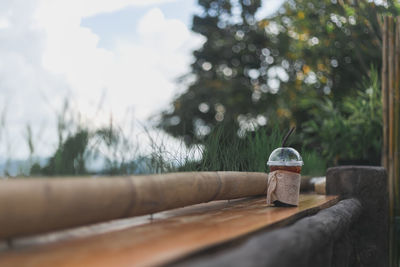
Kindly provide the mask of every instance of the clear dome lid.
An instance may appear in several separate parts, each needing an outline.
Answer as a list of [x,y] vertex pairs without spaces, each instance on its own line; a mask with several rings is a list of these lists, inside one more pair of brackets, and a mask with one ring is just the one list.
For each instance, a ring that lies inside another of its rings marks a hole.
[[270,155],[269,159],[267,163],[268,166],[302,166],[303,164],[302,158],[299,153],[299,152],[294,149],[290,147],[281,147],[276,149],[270,154]]

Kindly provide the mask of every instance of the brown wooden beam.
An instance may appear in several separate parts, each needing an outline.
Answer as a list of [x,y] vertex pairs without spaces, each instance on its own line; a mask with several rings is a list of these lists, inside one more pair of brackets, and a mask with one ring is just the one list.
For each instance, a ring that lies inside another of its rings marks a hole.
[[0,239],[46,232],[121,218],[154,213],[170,209],[216,200],[239,198],[265,194],[267,183],[267,173],[231,172],[193,172],[191,173],[175,173],[159,175],[104,178],[53,178],[31,179],[10,179],[0,182]]

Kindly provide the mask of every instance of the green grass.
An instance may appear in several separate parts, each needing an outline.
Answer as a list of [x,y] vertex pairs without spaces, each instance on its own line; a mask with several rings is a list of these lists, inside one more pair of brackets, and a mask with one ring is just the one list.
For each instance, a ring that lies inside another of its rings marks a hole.
[[[168,147],[168,141],[155,139],[151,136],[150,132],[146,130],[150,143],[150,148],[144,152],[140,151],[139,143],[134,143],[135,137],[123,131],[124,126],[114,125],[110,119],[110,125],[100,128],[96,128],[81,124],[77,119],[66,120],[67,117],[79,117],[71,110],[65,108],[58,114],[57,133],[60,142],[44,167],[34,160],[38,151],[38,146],[33,137],[32,129],[27,125],[26,143],[30,152],[24,171],[20,171],[18,175],[28,176],[37,175],[55,176],[64,175],[86,175],[90,174],[121,175],[159,173],[182,171],[233,171],[268,172],[267,163],[269,156],[274,149],[280,146],[286,131],[282,131],[277,127],[260,127],[248,132],[240,138],[232,127],[222,126],[216,127],[202,143],[195,145],[190,149],[185,148],[183,143],[172,151]],[[294,147],[302,155],[304,163],[302,174],[307,175],[324,175],[327,163],[314,151],[308,151]],[[103,168],[95,172],[88,170],[87,167],[90,161],[101,156],[105,160]],[[0,135],[5,126],[0,122]],[[290,146],[290,138],[287,146]]]
[[325,159],[315,151],[303,151],[303,153],[301,153],[303,159],[304,165],[302,169],[302,174],[304,175],[317,176],[324,176],[326,171],[327,165],[327,163]]
[[[228,130],[223,127],[217,127],[204,142],[202,150],[202,158],[199,162],[187,161],[178,168],[179,171],[238,171],[261,172],[267,172],[268,169],[266,164],[271,153],[275,148],[280,147],[284,134],[276,127],[271,130],[264,128],[260,128],[252,132],[248,132],[242,139],[235,134],[231,134]],[[302,170],[302,174],[307,175],[325,175],[326,163],[315,151],[311,152],[297,149],[301,154],[305,163]]]

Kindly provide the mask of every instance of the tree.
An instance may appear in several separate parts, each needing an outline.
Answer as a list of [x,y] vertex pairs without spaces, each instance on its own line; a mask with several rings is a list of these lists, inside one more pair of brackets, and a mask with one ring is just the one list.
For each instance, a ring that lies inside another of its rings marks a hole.
[[261,23],[265,25],[268,32],[280,40],[287,40],[288,50],[279,49],[279,57],[275,58],[276,62],[282,66],[289,75],[289,80],[281,85],[279,94],[286,99],[282,107],[292,114],[288,117],[297,125],[309,119],[310,111],[314,112],[317,107],[313,104],[315,99],[320,99],[327,95],[335,103],[340,103],[346,97],[356,96],[357,88],[361,83],[362,79],[370,76],[370,70],[372,65],[380,69],[381,53],[380,12],[395,12],[394,5],[389,3],[387,7],[383,6],[378,6],[372,1],[345,1],[291,0],[285,4],[284,11],[270,20],[265,19]]
[[[217,1],[207,0],[202,0],[198,3],[203,9],[203,15],[195,15],[193,19],[193,31],[205,35],[207,39],[202,48],[193,53],[196,59],[192,66],[192,72],[189,78],[195,76],[195,81],[189,85],[188,90],[176,98],[173,102],[173,112],[163,112],[160,126],[173,136],[184,136],[187,143],[197,142],[207,136],[213,126],[222,122],[234,131],[246,120],[248,114],[264,114],[266,107],[260,103],[260,93],[253,88],[259,87],[259,82],[255,82],[260,77],[259,70],[263,55],[262,48],[267,46],[268,40],[263,29],[258,26],[254,14],[260,6],[260,0],[249,0],[237,1],[221,0]],[[265,95],[265,97],[274,98],[274,95]],[[277,102],[271,99],[270,103]]]
[[340,102],[343,97],[355,95],[355,88],[362,77],[368,75],[371,63],[379,68],[381,40],[379,26],[379,13],[384,12],[395,12],[392,2],[385,6],[376,6],[374,2],[365,1],[307,0],[289,0],[274,17],[257,21],[254,16],[260,5],[260,1],[199,0],[199,4],[203,9],[203,14],[193,18],[193,31],[203,35],[208,39],[201,48],[194,52],[195,59],[191,73],[181,80],[195,80],[188,85],[188,89],[174,99],[172,109],[162,113],[162,120],[159,126],[174,136],[184,137],[187,144],[199,142],[217,125],[223,122],[232,134],[241,133],[274,121],[286,129],[289,123],[298,126],[309,118],[310,111],[316,108],[311,100],[327,96],[335,103]]

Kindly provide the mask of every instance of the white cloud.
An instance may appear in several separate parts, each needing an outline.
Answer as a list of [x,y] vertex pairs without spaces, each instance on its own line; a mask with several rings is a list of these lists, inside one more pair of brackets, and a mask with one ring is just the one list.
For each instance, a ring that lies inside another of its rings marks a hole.
[[103,90],[107,91],[108,112],[114,113],[117,117],[122,116],[126,108],[133,106],[139,119],[145,119],[159,107],[168,103],[172,96],[174,85],[174,79],[188,71],[188,67],[191,59],[190,51],[201,43],[202,38],[190,32],[181,21],[173,19],[166,19],[160,9],[154,7],[141,18],[137,30],[139,37],[137,42],[121,39],[117,41],[114,50],[108,50],[98,47],[99,37],[90,30],[74,23],[65,23],[65,19],[60,19],[60,26],[56,23],[48,24],[43,24],[47,34],[46,48],[43,59],[44,67],[52,72],[65,75],[76,99],[82,99],[80,106],[83,112],[90,113],[94,111],[83,102],[100,95]]
[[[191,51],[202,43],[203,38],[191,32],[184,23],[178,20],[165,18],[161,10],[156,8],[150,9],[140,20],[137,30],[138,38],[117,40],[114,49],[106,49],[98,47],[100,37],[91,30],[80,25],[83,18],[117,10],[134,5],[147,5],[166,1],[158,0],[90,0],[84,1],[70,0],[13,1],[9,0],[0,4],[0,71],[0,105],[8,102],[9,130],[15,133],[9,135],[21,138],[23,129],[27,122],[33,122],[34,126],[46,123],[49,128],[54,125],[54,116],[52,108],[60,110],[65,95],[71,95],[80,111],[95,124],[108,122],[110,113],[118,120],[125,117],[127,109],[131,108],[135,109],[135,117],[143,121],[149,116],[169,103],[175,88],[174,81],[177,77],[187,72],[191,60]],[[101,113],[96,113],[98,100],[106,90],[105,102]],[[20,143],[13,156],[20,156],[27,153]],[[54,135],[46,138],[47,145],[56,139]]]
[[0,29],[4,29],[8,28],[10,23],[9,22],[6,18],[0,18]]
[[[41,65],[41,57],[44,47],[44,40],[45,36],[42,30],[32,26],[34,23],[32,16],[36,3],[33,1],[2,1],[0,5],[0,20],[7,21],[7,27],[3,27],[0,31],[0,112],[7,110],[7,134],[2,130],[0,145],[0,151],[1,155],[16,156],[26,153],[26,149],[23,145],[23,132],[28,122],[37,126],[50,123],[51,117],[51,109],[44,103],[43,96],[50,98],[55,106],[57,103],[57,96],[62,92],[66,92],[67,85],[57,75],[53,75],[47,72]],[[42,135],[46,140],[46,134]],[[8,138],[4,139],[6,135]]]
[[103,13],[111,13],[130,6],[147,6],[156,4],[160,4],[166,2],[171,2],[175,0],[172,0],[102,0],[40,0],[40,7],[39,11],[37,15],[47,20],[50,19],[48,22],[52,22],[56,19],[61,19],[57,16],[61,14],[56,11],[61,11],[65,17],[74,18],[78,20],[81,18],[86,17],[97,15]]

